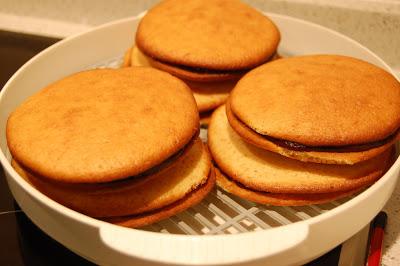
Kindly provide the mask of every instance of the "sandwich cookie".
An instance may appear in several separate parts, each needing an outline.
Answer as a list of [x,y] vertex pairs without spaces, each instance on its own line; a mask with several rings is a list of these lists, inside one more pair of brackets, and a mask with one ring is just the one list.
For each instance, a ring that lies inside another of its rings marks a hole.
[[253,70],[241,79],[232,92],[226,105],[229,122],[236,132],[245,140],[262,148],[302,161],[329,164],[352,164],[369,159],[388,149],[398,139],[400,123],[400,83],[390,74],[384,70],[366,62],[350,57],[335,55],[311,55],[277,60]]
[[174,215],[187,209],[201,202],[214,187],[216,182],[214,168],[212,168],[209,176],[206,182],[198,188],[192,191],[186,195],[181,199],[161,209],[149,212],[143,214],[126,216],[116,217],[109,217],[104,219],[104,220],[118,225],[130,227],[138,227],[154,223]]
[[130,55],[132,64],[139,61],[133,57],[147,57],[146,63],[154,67],[172,74],[185,81],[194,92],[200,112],[205,112],[213,109],[225,102],[226,98],[238,79],[249,70],[272,59],[275,55],[280,38],[280,34],[274,23],[265,16],[249,6],[237,0],[216,0],[204,2],[200,0],[174,0],[170,1],[163,1],[148,11],[141,21],[136,34],[136,51],[134,47]]
[[52,198],[74,209],[95,217],[103,217],[132,215],[159,209],[180,200],[190,193],[206,184],[211,172],[209,158],[198,138],[199,128],[199,117],[195,102],[190,90],[183,82],[167,73],[151,68],[134,67],[121,69],[100,69],[81,72],[67,77],[48,86],[23,102],[9,117],[6,130],[8,147],[20,172],[24,172],[34,186]]
[[108,188],[99,188],[94,184],[84,184],[79,186],[57,182],[49,182],[35,175],[24,169],[14,160],[13,166],[20,175],[39,190],[58,202],[70,208],[93,217],[103,218],[108,217],[130,216],[136,215],[147,216],[147,213],[158,214],[163,213],[164,209],[171,205],[177,206],[181,209],[181,204],[176,204],[184,201],[190,195],[196,195],[197,202],[205,196],[214,184],[215,180],[209,156],[200,139],[197,139],[194,144],[190,149],[187,156],[164,171],[158,172],[140,182],[134,182],[128,183],[129,180],[110,183]]
[[[243,140],[229,124],[225,112],[225,107],[221,106],[213,113],[208,130],[208,146],[216,166],[221,170],[217,175],[218,184],[228,191],[254,201],[279,205],[299,205],[313,203],[319,203],[345,196],[373,183],[388,169],[392,161],[393,151],[389,149],[377,156],[367,161],[352,165],[333,165],[303,162],[285,157],[253,145]],[[307,194],[313,194],[309,198]]]
[[[163,1],[148,11],[139,24],[136,36],[136,45],[150,59],[172,67],[199,74],[234,75],[238,72],[247,71],[269,60],[274,54],[280,39],[280,34],[274,23],[265,16],[249,6],[237,0],[214,0],[206,2],[199,0],[172,0]],[[182,78],[190,79],[190,75]]]
[[[228,97],[230,92],[236,84],[237,80],[230,80],[218,82],[200,82],[185,80],[183,80],[191,89],[197,105],[199,113],[204,115],[208,111],[212,110],[224,103]],[[127,51],[125,55],[124,60],[123,67],[138,66],[144,66],[149,67],[151,65],[148,59],[140,51],[135,45]]]
[[13,157],[23,166],[38,175],[52,180],[70,183],[97,183],[114,181],[137,175],[159,165],[181,150],[193,140],[199,129],[199,119],[194,99],[189,89],[183,82],[167,73],[150,68],[126,68],[124,69],[106,69],[90,70],[72,75],[50,85],[29,98],[10,115],[6,130],[8,146]]
[[253,190],[244,186],[223,174],[220,170],[216,168],[215,171],[217,178],[217,185],[227,192],[237,196],[244,199],[262,204],[272,205],[277,206],[302,206],[307,205],[320,204],[332,201],[349,196],[358,192],[362,189],[356,189],[348,191],[339,192],[323,193],[300,193],[296,194],[284,193],[275,193]]

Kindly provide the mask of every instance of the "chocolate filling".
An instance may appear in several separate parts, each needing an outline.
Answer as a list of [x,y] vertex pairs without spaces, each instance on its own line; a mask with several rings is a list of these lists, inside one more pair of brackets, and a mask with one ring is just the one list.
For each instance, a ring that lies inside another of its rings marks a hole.
[[[111,223],[112,223],[130,227],[137,227],[143,226],[147,224],[153,223],[171,216],[184,210],[196,204],[204,198],[211,190],[215,183],[215,175],[214,171],[210,169],[207,179],[203,183],[198,185],[197,187],[190,191],[182,198],[178,200],[160,208],[133,215],[117,216],[98,218]],[[161,213],[168,214],[164,216],[157,216]]]
[[[341,195],[345,196],[357,193],[370,184],[364,185],[360,187],[348,190],[342,191],[325,192],[311,193],[285,193],[287,192],[279,193],[271,192],[253,189],[248,187],[241,183],[233,179],[219,168],[218,168],[221,173],[226,179],[242,189],[256,193],[260,193],[266,196],[270,196],[275,197],[278,199],[289,200],[300,200],[298,201],[307,200],[305,201],[322,200],[318,197],[331,196],[337,197]],[[328,201],[332,201],[334,199],[328,199]]]
[[376,147],[382,146],[394,140],[398,134],[400,130],[400,128],[393,133],[387,137],[381,140],[376,141],[367,143],[356,144],[337,146],[309,146],[296,142],[277,138],[266,135],[263,135],[255,131],[249,127],[241,120],[231,111],[230,111],[233,116],[245,127],[265,139],[279,146],[289,150],[307,152],[311,151],[332,152],[342,153],[349,152],[359,152],[369,150]]
[[95,183],[71,183],[61,182],[51,179],[42,176],[37,174],[33,171],[22,164],[16,160],[21,167],[27,172],[31,175],[35,177],[44,179],[47,181],[61,186],[68,187],[75,189],[81,189],[85,190],[87,189],[92,190],[95,188],[96,190],[100,189],[109,189],[113,186],[124,186],[128,184],[141,181],[145,178],[153,175],[162,170],[167,168],[173,164],[177,159],[190,149],[198,137],[200,130],[198,130],[189,141],[187,144],[186,144],[179,150],[165,160],[159,164],[141,173],[134,176],[130,176],[125,178],[112,181]]
[[162,60],[159,59],[144,53],[141,51],[144,55],[152,59],[152,60],[160,62],[160,63],[191,72],[199,74],[218,74],[222,75],[225,74],[242,75],[254,68],[267,62],[275,58],[276,57],[276,53],[275,53],[260,64],[250,67],[241,69],[229,70],[213,69],[209,69],[200,67],[196,67],[184,65],[182,64],[172,63]]
[[399,130],[395,130],[397,131],[388,137],[382,140],[377,141],[368,143],[351,145],[335,146],[322,146],[312,147],[304,145],[300,143],[275,138],[268,136],[263,136],[267,139],[277,145],[283,147],[287,149],[298,151],[311,151],[334,152],[359,152],[369,150],[373,148],[381,146],[386,144],[392,141],[396,136]]
[[[197,131],[186,145],[169,157],[161,163],[139,174],[122,179],[112,181],[104,183],[107,187],[111,184],[122,184],[125,182],[134,181],[134,179],[139,179],[147,177],[153,175],[170,166],[185,152],[188,151],[198,137],[200,131]],[[100,184],[102,183],[97,183]]]
[[193,67],[180,64],[175,64],[162,61],[153,57],[152,58],[152,59],[161,63],[174,67],[191,72],[192,72],[200,74],[229,74],[242,75],[248,71],[253,68],[240,69],[238,70],[224,70],[210,69],[198,67]]

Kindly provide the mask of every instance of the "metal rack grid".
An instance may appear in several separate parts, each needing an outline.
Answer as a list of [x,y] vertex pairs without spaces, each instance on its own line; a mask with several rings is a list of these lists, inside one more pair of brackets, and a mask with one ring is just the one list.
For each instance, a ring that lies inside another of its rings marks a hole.
[[308,219],[330,210],[348,200],[348,198],[323,204],[297,207],[280,207],[263,205],[247,201],[216,188],[199,204],[185,211],[170,218],[149,226],[144,227],[141,229],[155,232],[179,234],[200,235],[209,234],[234,234],[243,232],[256,231],[281,226]]

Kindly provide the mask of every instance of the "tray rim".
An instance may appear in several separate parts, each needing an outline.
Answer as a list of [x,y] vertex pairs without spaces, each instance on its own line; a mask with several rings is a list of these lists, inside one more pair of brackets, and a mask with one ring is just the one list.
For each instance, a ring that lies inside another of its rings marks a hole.
[[[11,166],[6,157],[5,152],[1,149],[0,156],[0,160],[7,175],[7,179],[11,178],[20,185],[24,191],[32,196],[43,204],[57,212],[67,216],[76,221],[82,223],[101,229],[101,228],[120,231],[120,227],[84,215],[70,209],[48,198],[36,190],[18,175]],[[300,224],[309,227],[320,222],[331,218],[345,210],[353,208],[366,199],[378,191],[390,181],[395,182],[397,178],[396,173],[400,166],[400,160],[398,157],[390,169],[386,172],[384,176],[373,185],[352,199],[329,211],[306,220],[301,221],[291,224],[269,229],[263,231],[268,231],[273,230],[277,231],[286,229],[290,231],[293,227],[298,228]],[[28,65],[40,58],[46,54],[55,51],[58,47],[96,30],[100,30],[107,27],[112,27],[122,23],[132,22],[141,18],[146,13],[144,12],[137,16],[114,21],[79,34],[65,39],[48,48],[37,55],[30,60],[15,73],[5,85],[0,93],[0,106],[4,95],[12,84],[13,80],[22,75]],[[189,239],[193,241],[201,241],[208,238],[213,239],[218,239],[222,238],[227,240],[242,239],[241,235],[260,235],[260,231],[254,232],[248,232],[232,235],[203,235],[199,236],[187,235],[178,235],[162,234],[154,232],[143,231],[139,229],[126,229],[129,230],[144,232],[144,234],[155,235],[159,238],[175,238],[178,240],[185,240]],[[360,46],[371,54],[375,56],[378,61],[397,78],[393,71],[386,63],[367,48],[348,37],[335,31],[316,24],[288,16],[270,13],[265,13],[269,16],[292,20],[301,23],[305,23],[324,30],[341,37]]]

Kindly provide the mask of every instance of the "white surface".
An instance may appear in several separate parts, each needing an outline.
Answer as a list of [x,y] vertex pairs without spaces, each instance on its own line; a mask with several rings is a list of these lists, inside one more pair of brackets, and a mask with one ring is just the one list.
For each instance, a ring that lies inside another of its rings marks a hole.
[[[49,199],[34,189],[15,173],[5,156],[6,144],[4,135],[0,140],[2,151],[0,159],[7,173],[7,177],[12,193],[25,213],[48,234],[79,254],[100,264],[130,265],[136,263],[143,265],[152,265],[158,261],[168,261],[172,264],[181,263],[201,264],[208,263],[218,264],[223,263],[233,264],[240,261],[254,265],[285,265],[302,263],[327,251],[345,240],[366,225],[383,206],[393,189],[399,172],[400,158],[395,164],[379,181],[363,193],[335,208],[302,221],[265,230],[231,235],[193,236],[163,234],[124,228],[101,222],[68,209]],[[43,53],[37,56],[21,69],[16,74],[6,85],[0,95],[0,130],[4,132],[6,120],[9,114],[22,100],[47,84],[61,77],[122,55],[125,50],[132,45],[136,20],[126,20],[102,27],[86,34],[70,38],[57,44]],[[282,30],[282,44],[280,48],[282,53],[295,55],[315,52],[336,53],[355,56],[386,68],[388,66],[369,51],[350,39],[316,25],[275,15],[271,16]],[[305,215],[299,212],[299,217]],[[41,75],[45,71],[47,75]]]
[[329,0],[287,0],[284,2],[291,3],[297,3],[317,5],[324,6],[330,6],[335,7],[356,9],[364,11],[385,12],[400,13],[400,0],[333,0],[335,1]]
[[0,26],[2,30],[21,32],[39,35],[50,36],[55,37],[62,38],[83,32],[93,27],[88,25],[87,25],[61,21],[52,19],[35,17],[23,17],[11,14],[0,13]]

